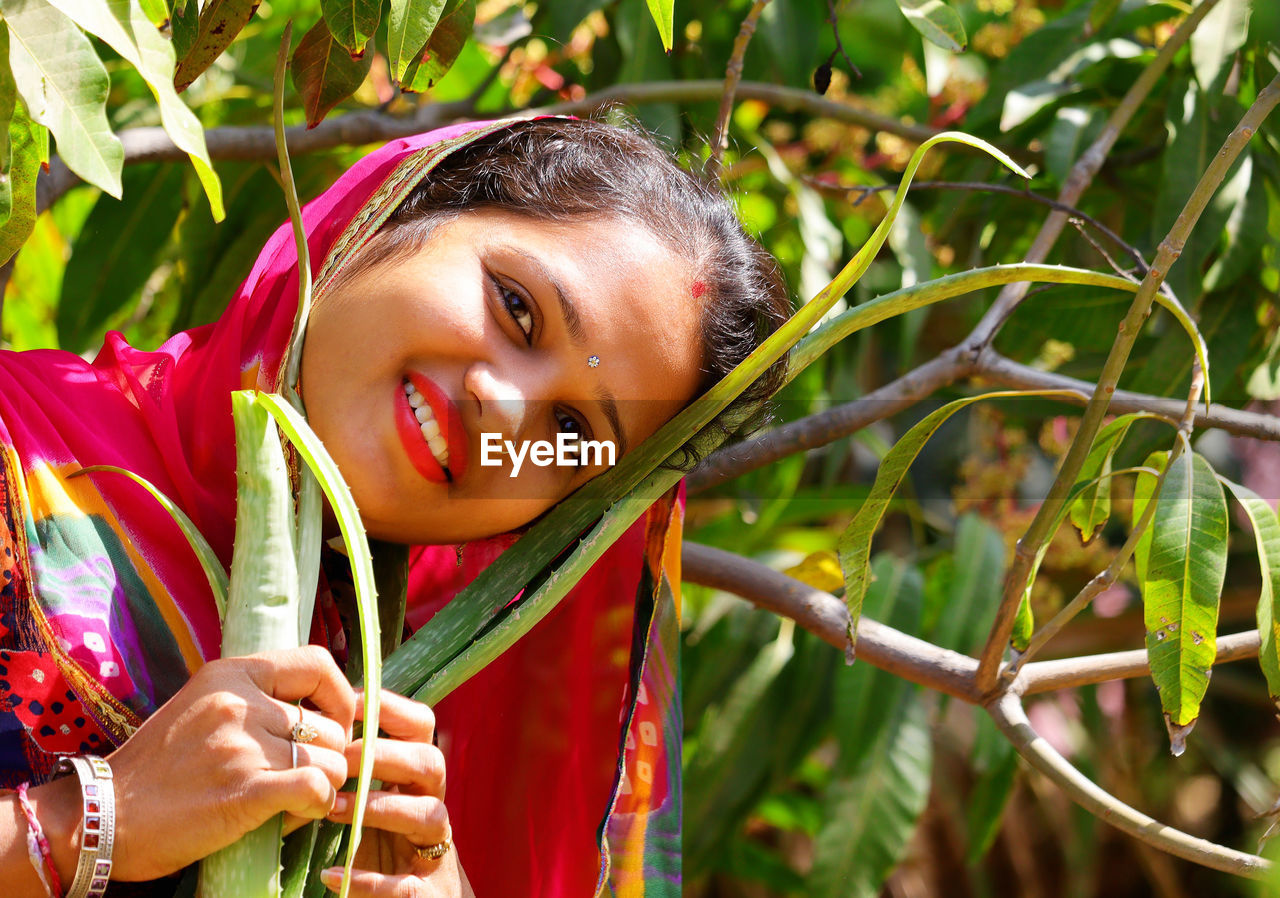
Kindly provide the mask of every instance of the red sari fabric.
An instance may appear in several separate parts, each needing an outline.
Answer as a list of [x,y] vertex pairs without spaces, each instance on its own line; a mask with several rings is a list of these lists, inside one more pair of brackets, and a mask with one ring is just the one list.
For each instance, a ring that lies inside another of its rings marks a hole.
[[[269,239],[247,280],[217,323],[176,335],[154,352],[135,349],[113,332],[92,364],[64,351],[0,352],[0,731],[0,785],[47,779],[60,753],[110,750],[174,693],[202,663],[219,655],[219,621],[201,569],[166,512],[123,476],[74,476],[84,465],[124,466],[155,484],[184,508],[228,567],[234,535],[234,439],[228,394],[237,389],[276,390],[297,305],[296,251],[287,223]],[[670,503],[614,546],[566,602],[521,643],[440,705],[441,735],[449,764],[449,799],[456,843],[480,898],[520,895],[572,896],[596,894],[610,808],[621,821],[637,811],[619,791],[627,767],[625,726],[631,721],[651,616],[636,617],[634,600],[644,571],[653,576],[651,545],[673,515]],[[318,264],[377,230],[382,219],[366,214],[391,184],[406,191],[446,152],[506,124],[464,124],[392,142],[361,160],[302,212],[311,256]],[[458,569],[452,548],[426,548],[412,555],[410,617],[419,623],[501,551],[502,540],[473,545]],[[676,802],[679,790],[668,789],[663,800]]]

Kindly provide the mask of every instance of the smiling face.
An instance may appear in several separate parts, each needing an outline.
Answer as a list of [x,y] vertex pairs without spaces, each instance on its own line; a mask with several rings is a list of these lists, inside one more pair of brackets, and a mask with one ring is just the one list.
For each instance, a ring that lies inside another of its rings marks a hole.
[[512,459],[503,453],[500,466],[481,465],[482,435],[517,446],[555,443],[560,432],[617,444],[618,457],[644,440],[692,399],[701,368],[700,303],[692,298],[691,264],[656,239],[645,227],[616,217],[549,223],[499,210],[472,210],[437,226],[424,248],[363,271],[320,298],[311,314],[303,357],[301,387],[310,421],[346,477],[370,535],[398,542],[449,543],[498,534],[523,525],[606,468],[602,465],[537,465],[527,456],[514,479]]

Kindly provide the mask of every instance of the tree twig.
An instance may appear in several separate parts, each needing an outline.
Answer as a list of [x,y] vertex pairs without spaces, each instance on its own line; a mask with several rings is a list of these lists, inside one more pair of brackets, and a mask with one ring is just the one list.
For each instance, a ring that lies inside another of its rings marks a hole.
[[[995,193],[1026,199],[1064,213],[1071,218],[1078,219],[1092,227],[1132,258],[1144,274],[1147,267],[1144,259],[1139,251],[1104,224],[1076,207],[1026,189],[1002,184],[991,184],[980,182],[922,181],[911,183],[910,190],[946,190]],[[808,186],[823,192],[837,192],[862,195],[852,203],[857,206],[865,196],[875,193],[897,191],[898,184],[866,185],[843,187],[824,183],[812,177],[808,177],[803,179]],[[1103,255],[1102,250],[1094,244]]]
[[719,109],[711,143],[711,150],[706,169],[708,176],[717,179],[721,176],[723,155],[728,145],[729,122],[737,89],[743,72],[745,53],[757,26],[758,20],[769,0],[755,0],[741,25],[727,65]]
[[1050,535],[1049,530],[1081,468],[1106,413],[1113,393],[1166,272],[1177,259],[1191,231],[1229,169],[1262,122],[1280,101],[1280,76],[1275,77],[1260,93],[1209,165],[1159,249],[1125,317],[1079,425],[1049,492],[1022,538],[1018,541],[993,626],[981,655],[978,679],[979,688],[985,693],[996,689],[999,667],[1038,552]]
[[[1111,149],[1180,49],[1188,40],[1203,18],[1220,0],[1202,0],[1169,38],[1112,112],[1098,137],[1073,165],[1058,196],[1058,202],[1068,206],[1075,206],[1102,166]],[[989,345],[1003,323],[1013,312],[1026,294],[1027,285],[1011,284],[1002,290],[968,338],[968,345],[976,355]],[[1067,214],[1056,211],[1048,216],[1028,251],[1025,262],[1041,262],[1046,260],[1066,224]]]
[[1113,825],[1144,843],[1203,866],[1244,877],[1259,879],[1269,874],[1272,865],[1261,857],[1227,848],[1182,832],[1159,822],[1126,804],[1097,785],[1073,766],[1034,730],[1024,711],[1018,694],[1007,693],[985,707],[995,723],[1028,763],[1055,783],[1073,800],[1099,818]]
[[[1024,666],[1011,687],[1011,691],[1024,695],[1037,694],[1099,683],[1111,680],[1145,677],[1150,673],[1148,653],[1144,647],[1140,649],[1062,659],[1031,662]],[[1215,665],[1254,658],[1259,654],[1260,640],[1257,629],[1217,638]]]

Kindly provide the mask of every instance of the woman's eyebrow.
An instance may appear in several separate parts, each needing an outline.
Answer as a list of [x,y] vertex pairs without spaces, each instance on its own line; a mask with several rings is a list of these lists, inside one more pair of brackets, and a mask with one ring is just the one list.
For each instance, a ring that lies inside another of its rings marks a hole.
[[[507,251],[523,259],[538,270],[538,274],[551,286],[551,292],[555,294],[556,304],[560,306],[560,315],[564,320],[564,326],[575,346],[580,346],[587,342],[587,331],[582,325],[582,316],[578,314],[578,309],[559,278],[538,257],[519,246],[505,246]],[[622,418],[618,413],[618,402],[608,390],[603,390],[595,395],[600,404],[600,408],[613,431],[613,435],[618,444],[618,458],[627,454],[627,437],[622,431]]]
[[560,309],[561,315],[571,338],[575,345],[582,345],[587,340],[581,317],[574,302],[556,275],[536,256],[519,247],[508,246],[504,248],[520,257],[537,269],[539,274],[550,284]]
[[602,390],[595,395],[600,404],[602,411],[613,431],[616,439],[619,458],[626,454],[628,445],[623,430],[616,401],[612,394],[607,391]]

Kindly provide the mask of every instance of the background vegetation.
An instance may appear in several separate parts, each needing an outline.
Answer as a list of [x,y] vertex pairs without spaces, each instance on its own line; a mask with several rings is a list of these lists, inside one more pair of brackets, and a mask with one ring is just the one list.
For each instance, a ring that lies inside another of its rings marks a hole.
[[[309,0],[177,2],[0,0],[13,78],[0,91],[12,100],[4,247],[21,250],[6,267],[2,340],[13,350],[55,345],[90,355],[110,327],[142,346],[216,317],[283,216],[270,129],[270,77],[284,23],[295,21],[291,145],[300,194],[313,196],[373,143],[454,120],[535,108],[636,118],[696,167],[713,157],[727,68],[738,77],[721,173],[745,220],[780,261],[799,302],[814,296],[873,234],[914,146],[940,128],[965,130],[1005,149],[1034,175],[1026,184],[985,155],[945,147],[929,154],[881,252],[831,315],[947,274],[1028,258],[1142,278],[1219,148],[1280,67],[1280,7],[1269,0],[949,0],[822,0],[514,3],[499,0],[347,5],[352,17]],[[781,588],[745,567],[770,615],[702,582],[730,586],[718,557],[693,548],[685,562],[685,893],[698,896],[851,895],[1187,896],[1252,894],[1247,881],[1176,859],[1099,821],[1023,760],[993,722],[972,673],[891,663],[874,631],[860,634],[865,660],[854,665],[791,617],[840,646],[839,602]],[[865,616],[975,658],[992,630],[1015,543],[1027,530],[1079,425],[1076,408],[1100,376],[1132,297],[1110,288],[1037,285],[1023,297],[991,287],[886,320],[822,353],[780,396],[773,435],[708,459],[689,480],[688,537],[841,595],[840,536],[865,503],[881,460],[911,427],[947,401],[998,387],[1076,389],[1078,396],[975,403],[948,420],[920,452],[877,534]],[[1247,852],[1255,850],[1280,778],[1280,734],[1261,665],[1247,660],[1217,668],[1184,755],[1172,758],[1156,689],[1132,662],[1110,681],[1025,696],[1030,723],[1054,748],[1113,795],[1188,833]],[[1214,410],[1195,420],[1189,444],[1218,471],[1274,504],[1280,496],[1280,307],[1280,124],[1270,118],[1242,148],[1166,276],[1167,288],[1193,316],[1209,350]],[[1114,515],[1080,514],[1089,543],[1070,522],[1056,530],[1029,597],[1037,621],[1046,622],[1115,558],[1132,532],[1134,475],[1109,479]],[[1122,572],[1036,656],[1073,659],[1037,687],[1089,682],[1099,653],[1140,649],[1146,632],[1138,571],[1121,561]],[[1198,591],[1234,657],[1257,655],[1256,605],[1277,592],[1240,506],[1230,505],[1229,536],[1205,540],[1181,557],[1222,556],[1223,587]],[[1195,353],[1173,316],[1157,311],[1138,334],[1122,376],[1116,410],[1154,410],[1179,421],[1194,381]],[[55,144],[47,151],[23,42],[30,59],[101,59],[102,77],[83,90],[72,125],[49,117]],[[1110,467],[1126,469],[1175,444],[1170,426],[1144,418],[1127,430]],[[1074,220],[1045,249],[1036,238],[1062,194]],[[61,43],[29,43],[56,22]],[[910,645],[914,660],[947,659]]]

